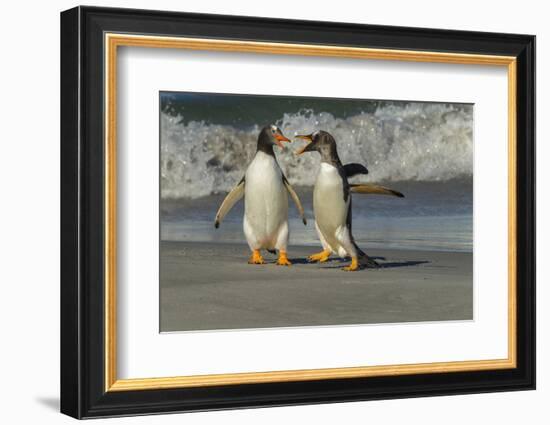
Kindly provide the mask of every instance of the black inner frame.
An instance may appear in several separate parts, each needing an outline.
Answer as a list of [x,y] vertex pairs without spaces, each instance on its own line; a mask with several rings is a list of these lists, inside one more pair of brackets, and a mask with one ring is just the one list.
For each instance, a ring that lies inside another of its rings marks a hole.
[[[487,33],[334,23],[107,8],[79,7],[61,13],[61,351],[61,412],[79,418],[282,405],[287,405],[534,389],[535,383],[535,37],[527,35]],[[517,62],[517,369],[378,377],[155,390],[104,392],[104,122],[104,32],[311,44],[515,56]]]

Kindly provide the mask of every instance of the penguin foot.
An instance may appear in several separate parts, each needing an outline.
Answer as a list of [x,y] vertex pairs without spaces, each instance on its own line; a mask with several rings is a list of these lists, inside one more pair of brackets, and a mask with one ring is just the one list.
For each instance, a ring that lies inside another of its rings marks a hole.
[[286,266],[290,266],[293,264],[288,260],[286,252],[281,250],[279,254],[279,257],[276,263],[278,265]]
[[352,259],[350,265],[343,268],[342,270],[347,271],[355,271],[359,270],[359,266],[357,257],[352,257]]
[[309,256],[308,259],[309,262],[318,262],[322,263],[327,261],[331,255],[331,251],[325,250],[322,251],[322,252],[315,254]]
[[265,262],[262,256],[261,255],[259,250],[253,250],[253,252],[248,262],[250,264],[265,264]]

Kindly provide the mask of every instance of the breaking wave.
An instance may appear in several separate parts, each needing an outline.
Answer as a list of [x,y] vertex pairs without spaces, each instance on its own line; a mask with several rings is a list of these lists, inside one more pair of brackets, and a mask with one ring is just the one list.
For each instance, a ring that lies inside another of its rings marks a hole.
[[[473,171],[473,115],[471,106],[446,104],[410,103],[403,105],[391,105],[378,108],[374,113],[364,113],[346,118],[336,118],[330,113],[307,110],[286,114],[276,123],[287,137],[312,132],[319,129],[330,132],[337,141],[339,154],[343,163],[358,162],[365,164],[369,170],[369,176],[361,176],[361,181],[443,181],[459,178],[471,178]],[[242,177],[255,152],[260,125],[244,130],[230,126],[195,122],[184,123],[182,118],[161,112],[161,197],[166,198],[196,198],[230,190]],[[319,160],[318,154],[307,154],[297,157],[292,152],[304,143],[296,141],[282,151],[275,147],[280,165],[290,182],[298,186],[308,186],[314,183]]]

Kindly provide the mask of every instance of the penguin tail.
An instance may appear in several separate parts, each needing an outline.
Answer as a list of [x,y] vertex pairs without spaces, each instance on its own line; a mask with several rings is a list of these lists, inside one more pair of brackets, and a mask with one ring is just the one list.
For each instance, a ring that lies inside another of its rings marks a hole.
[[354,245],[357,251],[360,261],[365,267],[370,268],[379,268],[380,264],[370,257],[363,251],[359,248],[355,242],[354,241]]
[[267,251],[271,254],[275,255],[277,253],[276,249],[267,249]]

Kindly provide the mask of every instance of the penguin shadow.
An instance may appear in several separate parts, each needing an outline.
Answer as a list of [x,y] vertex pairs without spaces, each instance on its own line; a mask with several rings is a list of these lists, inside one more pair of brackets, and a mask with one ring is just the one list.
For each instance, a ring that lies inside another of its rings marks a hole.
[[422,264],[430,263],[430,261],[426,260],[410,260],[406,261],[401,261],[389,262],[380,264],[378,268],[381,269],[388,268],[392,268],[407,267],[414,266]]
[[[374,270],[391,269],[403,267],[411,267],[423,264],[430,263],[430,261],[426,260],[412,260],[396,261],[386,262],[380,263],[380,261],[386,261],[386,257],[369,257],[372,259],[379,262],[377,267],[367,266],[361,266],[361,270]],[[319,267],[326,269],[341,269],[345,265],[349,264],[349,259],[344,259],[336,258],[326,261],[332,263],[332,264]],[[335,265],[334,263],[339,263]],[[307,264],[307,258],[306,261]]]
[[[344,265],[350,261],[349,259],[343,259],[335,257],[333,258],[329,258],[325,263],[320,263],[313,261],[308,260],[308,257],[294,257],[288,259],[294,264],[325,265],[320,268],[337,268],[341,267],[340,265],[330,266],[331,263],[336,263]],[[385,261],[385,257],[369,257],[375,260],[380,260]]]
[[[292,265],[305,264],[312,264],[312,263],[308,261],[307,257],[291,257],[289,256],[288,258]],[[264,258],[267,262],[268,263],[275,263],[277,260],[277,254],[268,251],[264,256]]]
[[288,259],[293,263],[291,264],[313,264],[312,262],[308,261],[309,260],[305,257],[301,257],[303,258],[292,258]]
[[[410,267],[430,263],[428,260],[413,260],[395,261],[385,262],[387,257],[377,256],[371,256],[370,258],[380,263],[377,267],[365,266],[361,266],[361,270],[372,270],[391,269],[403,267]],[[349,264],[350,259],[332,258],[323,263],[320,263],[309,261],[307,257],[291,257],[290,260],[292,264],[299,265],[308,265],[317,266],[321,269],[340,269]],[[276,258],[275,256],[271,255],[270,257]]]

